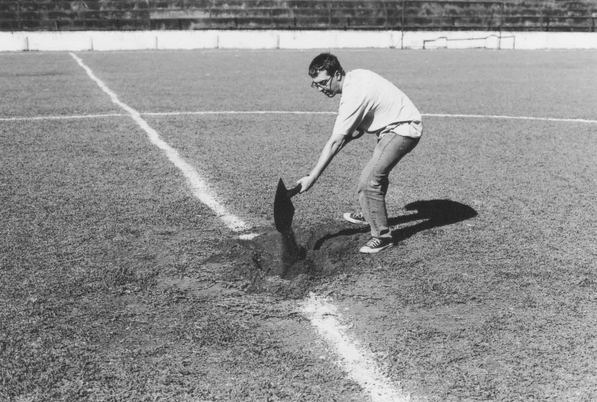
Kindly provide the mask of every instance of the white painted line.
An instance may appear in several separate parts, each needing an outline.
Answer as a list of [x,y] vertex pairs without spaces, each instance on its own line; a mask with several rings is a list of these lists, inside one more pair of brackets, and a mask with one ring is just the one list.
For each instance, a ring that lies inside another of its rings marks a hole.
[[19,117],[1,118],[0,117],[0,121],[24,121],[47,120],[59,120],[82,119],[88,119],[110,117],[127,117],[130,115],[124,114],[97,114],[95,115],[80,115],[48,116]]
[[539,121],[569,122],[584,123],[596,124],[597,120],[581,119],[557,118],[538,117],[518,116],[496,115],[479,115],[457,114],[423,114],[423,116],[434,117],[468,118],[496,119],[530,120]]
[[346,332],[346,327],[341,324],[341,316],[334,305],[326,298],[314,295],[312,292],[309,297],[302,302],[301,311],[311,322],[318,332],[339,357],[338,363],[344,371],[368,393],[371,402],[405,402],[410,401],[410,396],[402,391],[398,386],[393,384],[380,370],[371,354],[367,349],[350,338]]
[[[336,115],[338,112],[328,111],[278,111],[273,110],[269,111],[199,111],[177,112],[136,112],[138,116],[172,116],[195,115],[260,115],[277,114],[300,115]],[[489,115],[453,114],[439,114],[427,113],[421,115],[428,117],[465,118],[492,119],[519,120],[544,121],[563,122],[597,124],[597,120],[586,119],[566,118],[535,117],[527,116]],[[95,115],[48,116],[20,117],[0,118],[0,121],[54,120],[69,119],[101,118],[106,117],[117,117],[130,116],[123,114],[99,114]]]
[[185,161],[174,148],[161,139],[159,135],[141,116],[139,112],[119,100],[116,94],[111,91],[102,81],[95,76],[91,69],[84,64],[82,60],[72,53],[69,53],[87,73],[92,80],[111,98],[112,102],[124,109],[147,134],[151,142],[158,147],[163,150],[169,159],[184,175],[188,179],[193,195],[215,212],[218,217],[233,231],[238,232],[249,229],[249,226],[239,218],[229,213],[213,194],[207,183],[199,174],[194,167]]
[[205,115],[240,114],[264,114],[284,114],[307,115],[334,115],[338,112],[326,111],[321,112],[313,111],[190,111],[188,112],[151,112],[143,113],[144,115],[155,116],[166,116],[189,115]]
[[[142,113],[143,115],[154,116],[167,116],[190,115],[215,115],[238,114],[263,114],[283,114],[306,115],[336,115],[337,112],[330,111],[275,111],[211,111],[167,112],[152,112]],[[518,116],[481,115],[455,114],[422,114],[422,116],[433,117],[439,117],[474,118],[503,119],[515,119],[528,120],[545,121],[568,122],[591,123],[597,123],[597,120],[579,119],[553,118]]]
[[260,233],[250,233],[246,234],[243,234],[238,236],[239,239],[244,240],[251,240],[261,235]]

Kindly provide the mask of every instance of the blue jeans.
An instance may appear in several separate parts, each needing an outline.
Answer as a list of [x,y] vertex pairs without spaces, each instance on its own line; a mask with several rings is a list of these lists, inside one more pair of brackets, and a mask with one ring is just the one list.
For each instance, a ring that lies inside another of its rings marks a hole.
[[[370,224],[371,230],[372,237],[392,238],[389,228],[385,198],[388,189],[389,181],[388,177],[390,172],[403,157],[415,148],[418,143],[420,138],[406,137],[391,131],[381,135],[376,146],[372,157],[363,170],[360,177],[358,188],[359,201],[366,221]],[[414,123],[404,123],[409,125]],[[419,131],[422,126],[418,126]]]

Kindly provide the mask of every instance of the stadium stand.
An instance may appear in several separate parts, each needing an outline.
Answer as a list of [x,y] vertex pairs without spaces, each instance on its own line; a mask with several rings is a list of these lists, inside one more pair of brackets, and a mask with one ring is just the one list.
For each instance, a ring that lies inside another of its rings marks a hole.
[[0,0],[0,31],[64,31],[87,30],[178,30],[237,29],[328,30],[332,29],[351,30],[486,30],[594,32],[597,18],[597,0],[560,1],[556,0],[468,1],[363,0],[83,0],[66,1],[62,0]]

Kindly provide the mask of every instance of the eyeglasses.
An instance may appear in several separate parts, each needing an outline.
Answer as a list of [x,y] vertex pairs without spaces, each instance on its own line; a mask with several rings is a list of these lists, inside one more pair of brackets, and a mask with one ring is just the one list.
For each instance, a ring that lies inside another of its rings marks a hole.
[[320,89],[325,89],[328,85],[333,77],[335,73],[327,79],[319,82],[312,82],[311,85],[312,88]]

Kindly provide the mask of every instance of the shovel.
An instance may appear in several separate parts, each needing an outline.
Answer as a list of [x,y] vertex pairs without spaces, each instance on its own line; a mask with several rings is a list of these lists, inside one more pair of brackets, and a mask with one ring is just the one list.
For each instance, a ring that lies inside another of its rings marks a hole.
[[277,189],[274,202],[274,221],[277,231],[281,233],[290,232],[295,209],[290,198],[300,192],[301,188],[300,184],[294,188],[289,190],[285,187],[283,180],[280,178]]

